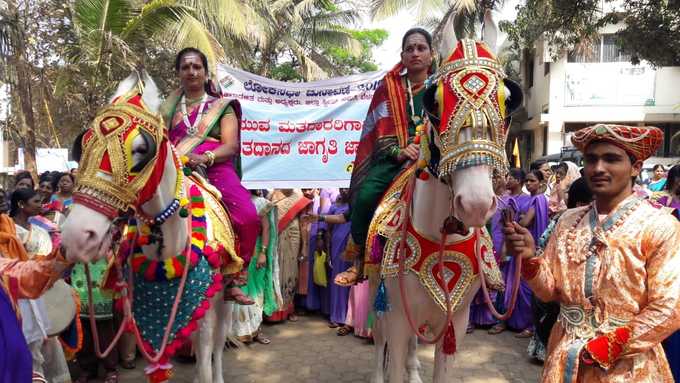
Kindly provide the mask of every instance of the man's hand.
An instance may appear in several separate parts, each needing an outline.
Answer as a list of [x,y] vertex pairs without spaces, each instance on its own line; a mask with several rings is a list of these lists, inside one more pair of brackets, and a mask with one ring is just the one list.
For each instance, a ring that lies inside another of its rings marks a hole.
[[400,150],[399,154],[397,156],[397,162],[403,162],[407,160],[417,161],[419,157],[419,145],[412,143],[405,148]]
[[507,252],[512,255],[524,259],[528,259],[535,256],[535,243],[532,235],[527,228],[523,227],[515,222],[505,223],[503,230],[505,237]]

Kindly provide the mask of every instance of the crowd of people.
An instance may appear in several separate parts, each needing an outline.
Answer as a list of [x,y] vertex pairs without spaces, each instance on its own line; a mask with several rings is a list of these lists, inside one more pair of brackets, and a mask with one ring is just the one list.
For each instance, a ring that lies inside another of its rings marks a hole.
[[[238,160],[238,124],[241,114],[239,103],[219,97],[207,76],[208,64],[205,55],[192,47],[178,52],[175,67],[182,87],[170,95],[162,108],[171,141],[193,170],[203,173],[220,192],[238,238],[239,257],[244,261],[243,271],[228,277],[225,296],[229,334],[242,342],[268,345],[271,341],[263,332],[262,323],[296,322],[300,315],[322,315],[339,336],[351,335],[371,340],[372,312],[368,282],[363,279],[361,250],[365,245],[369,222],[386,187],[409,161],[419,159],[419,147],[414,141],[423,111],[424,82],[432,66],[432,38],[425,30],[415,28],[406,33],[402,42],[402,61],[389,72],[375,95],[365,127],[375,128],[359,148],[350,189],[300,189],[246,190],[240,182]],[[494,335],[510,329],[520,338],[530,338],[529,356],[547,362],[545,376],[569,374],[564,358],[571,357],[570,323],[563,323],[564,331],[552,331],[559,317],[568,322],[566,310],[575,310],[584,315],[593,314],[573,302],[587,300],[591,305],[612,303],[592,295],[594,270],[602,242],[627,256],[614,259],[613,266],[638,271],[619,291],[635,290],[622,298],[605,283],[598,285],[602,292],[637,308],[649,321],[648,332],[660,335],[639,346],[640,354],[660,368],[642,368],[654,377],[664,377],[666,368],[657,354],[647,355],[666,334],[659,330],[674,314],[659,302],[657,312],[640,303],[645,292],[638,276],[648,272],[646,264],[623,266],[619,263],[636,260],[636,248],[625,240],[652,243],[637,253],[644,253],[662,247],[650,224],[672,234],[678,227],[665,221],[637,224],[646,231],[637,238],[607,239],[610,228],[625,224],[630,211],[652,214],[656,211],[639,201],[650,198],[657,209],[667,209],[680,219],[680,164],[666,172],[663,166],[654,166],[652,181],[645,185],[637,182],[637,173],[658,142],[639,147],[617,141],[623,132],[641,142],[654,136],[640,128],[601,126],[584,130],[580,149],[586,156],[586,167],[605,161],[607,169],[587,178],[576,163],[533,162],[528,173],[516,167],[493,177],[498,209],[488,224],[496,257],[507,287],[514,285],[516,263],[522,262],[523,272],[513,313],[506,321],[495,321],[480,292],[472,304],[468,332],[483,329]],[[101,288],[108,262],[103,259],[88,266],[93,289],[88,295],[86,269],[82,264],[68,268],[60,252],[58,228],[72,203],[76,172],[41,174],[37,187],[30,173],[19,173],[11,193],[0,192],[0,254],[16,260],[0,259],[0,276],[16,278],[18,289],[7,288],[18,301],[22,339],[14,328],[0,327],[4,339],[30,351],[31,360],[0,357],[0,379],[27,371],[19,367],[3,370],[3,363],[29,364],[35,378],[55,382],[71,381],[67,360],[74,359],[80,371],[76,382],[87,382],[96,378],[101,365],[106,383],[119,381],[118,367],[135,368],[135,342],[130,332],[124,335],[114,351],[102,360],[96,357],[88,317],[94,313],[101,344],[110,344],[121,315],[121,305]],[[48,336],[42,293],[62,276],[71,284],[80,299],[80,318],[58,336]],[[585,364],[607,367],[620,355],[629,337],[645,338],[645,323],[635,323],[604,335],[593,334],[581,356]],[[498,310],[509,310],[511,288],[491,293]],[[0,316],[14,311],[12,298],[0,287]],[[606,370],[587,369],[580,372],[589,381],[605,381]],[[680,345],[671,335],[665,346],[669,359],[680,355]],[[556,280],[569,284],[572,278],[579,287],[557,295]],[[664,299],[676,295],[663,289],[663,284],[650,279],[651,287]],[[592,285],[583,287],[590,294],[583,299],[569,295],[581,289],[583,273]],[[568,242],[578,240],[589,252],[586,258]],[[556,266],[582,267],[584,259],[589,268],[580,274]],[[671,259],[673,250],[663,248],[658,257]],[[601,356],[597,347],[601,344],[609,347],[609,355]],[[405,101],[399,107],[387,102],[394,99]],[[557,239],[567,246],[556,250]],[[591,221],[581,219],[591,210]],[[19,323],[2,317],[2,323]],[[564,226],[575,219],[570,231]],[[95,310],[88,310],[89,298]],[[27,381],[17,374],[15,381]]]

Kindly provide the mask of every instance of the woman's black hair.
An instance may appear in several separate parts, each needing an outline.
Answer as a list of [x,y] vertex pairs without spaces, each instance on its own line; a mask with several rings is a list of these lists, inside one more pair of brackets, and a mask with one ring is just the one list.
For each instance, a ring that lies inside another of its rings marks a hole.
[[526,178],[526,174],[523,169],[517,168],[511,168],[508,174],[517,180],[522,184],[525,182]]
[[35,187],[34,181],[30,172],[26,171],[22,171],[22,172],[16,174],[15,177],[15,182],[14,184],[16,189],[16,185],[22,180],[25,179],[29,179],[31,182],[32,188],[36,188]]
[[61,174],[60,172],[57,178],[57,182],[59,182],[63,177],[68,176],[71,180],[71,182],[75,184],[75,177],[69,172],[62,172]]
[[665,167],[661,164],[655,164],[652,169],[654,171],[655,171],[659,168],[663,169],[664,171],[665,169]]
[[48,182],[52,183],[54,178],[52,175],[52,173],[48,171],[46,171],[39,176],[39,184],[43,183],[44,182]]
[[587,183],[585,178],[581,177],[572,182],[570,186],[568,191],[567,204],[567,208],[571,209],[576,207],[578,203],[588,204],[593,200],[593,195]]
[[680,178],[680,165],[676,165],[672,167],[671,167],[667,174],[667,178],[666,183],[664,188],[671,193],[671,189],[676,179]]
[[543,182],[544,181],[544,177],[542,172],[540,170],[536,169],[532,170],[529,173],[535,176],[539,182]]
[[19,210],[19,202],[23,202],[25,203],[39,193],[32,189],[17,189],[12,193],[10,203],[10,216],[15,217]]
[[[191,53],[199,55],[206,73],[207,74],[209,73],[209,69],[207,57],[203,52],[196,48],[192,47],[188,47],[179,51],[176,56],[175,63],[175,68],[176,72],[179,72],[181,63],[181,58],[186,54]],[[204,87],[207,94],[214,97],[221,97],[221,95],[216,87],[210,79],[207,79]]]
[[415,27],[408,30],[404,35],[402,39],[402,50],[404,49],[407,38],[411,35],[416,34],[420,34],[425,38],[429,48],[432,49],[432,43],[433,39],[431,34],[427,31],[424,29],[419,27]]

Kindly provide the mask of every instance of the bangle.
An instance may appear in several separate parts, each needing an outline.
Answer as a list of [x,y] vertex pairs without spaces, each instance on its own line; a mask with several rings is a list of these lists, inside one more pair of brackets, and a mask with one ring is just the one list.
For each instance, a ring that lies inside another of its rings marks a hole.
[[319,215],[318,221],[319,220],[321,222],[325,222],[325,216],[323,215]]
[[214,153],[214,152],[208,150],[203,153],[208,159],[208,161],[207,166],[209,167],[213,165],[215,161],[216,157]]
[[400,152],[400,149],[398,145],[393,145],[395,146],[392,146],[389,152],[389,155],[396,159],[398,156]]

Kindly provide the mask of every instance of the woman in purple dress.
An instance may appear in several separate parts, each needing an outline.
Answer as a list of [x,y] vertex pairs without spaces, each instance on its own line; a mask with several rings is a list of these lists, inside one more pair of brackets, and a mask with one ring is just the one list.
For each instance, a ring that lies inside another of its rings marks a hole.
[[[260,233],[260,221],[247,189],[242,186],[237,169],[240,156],[240,129],[241,111],[239,101],[222,98],[207,78],[208,72],[208,64],[205,54],[194,48],[185,48],[177,54],[175,68],[182,87],[170,95],[163,105],[161,112],[168,125],[170,139],[180,154],[189,157],[188,165],[194,169],[205,168],[209,182],[221,192],[223,202],[229,211],[233,227],[238,239],[238,254],[247,266],[253,254],[257,238]],[[232,298],[240,303],[252,304],[252,300],[248,299],[239,289],[228,289],[225,299]]]
[[[662,206],[673,209],[672,212],[676,218],[680,220],[680,165],[675,165],[668,171],[667,180],[664,188],[668,195],[661,197],[658,201]],[[663,343],[664,349],[675,380],[680,383],[680,330],[666,339]]]
[[[543,180],[543,174],[537,170],[531,172],[528,176],[520,169],[511,169],[507,178],[507,187],[511,194],[506,199],[508,205],[513,209],[519,224],[529,229],[536,240],[536,243],[548,225],[548,200],[540,191],[540,185]],[[533,336],[533,324],[531,303],[532,299],[532,293],[525,281],[521,280],[519,292],[512,316],[504,323],[499,323],[490,330],[490,334],[497,334],[509,327],[519,332],[516,337],[527,338]],[[511,297],[511,287],[514,283],[515,257],[510,257],[501,267],[504,276],[506,288],[503,299],[503,305],[507,310]],[[522,194],[522,187],[525,183],[530,195]]]
[[[350,267],[351,263],[343,259],[342,256],[348,240],[350,232],[350,223],[328,225],[331,235],[330,245],[331,271],[329,281],[334,281],[336,275]],[[350,287],[343,287],[331,282],[329,287],[330,299],[330,321],[332,326],[343,325],[346,319],[348,299]],[[348,193],[348,189],[341,189],[340,194],[328,212],[331,215],[343,215],[350,209],[347,201]]]
[[[307,292],[304,304],[305,308],[310,311],[319,311],[324,315],[330,315],[330,295],[329,287],[323,287],[315,284],[310,272],[310,276],[307,280]],[[327,214],[338,195],[337,189],[320,189],[317,195],[314,197],[311,209],[311,214],[316,215],[323,215]],[[309,256],[307,260],[308,264],[309,270],[313,270],[314,258],[313,256],[315,252],[317,244],[315,239],[320,229],[327,229],[327,225],[323,222],[312,222],[309,237]]]
[[[501,265],[501,260],[504,259],[504,236],[502,230],[502,212],[507,206],[507,199],[503,198],[507,191],[505,177],[500,174],[496,173],[493,178],[493,185],[497,200],[497,208],[490,222],[487,226],[491,234],[494,254],[497,264]],[[471,333],[475,328],[487,328],[498,323],[486,304],[483,291],[480,289],[476,295],[470,307],[470,315],[467,333]],[[496,302],[499,294],[495,291],[490,289],[489,296],[492,302]]]

